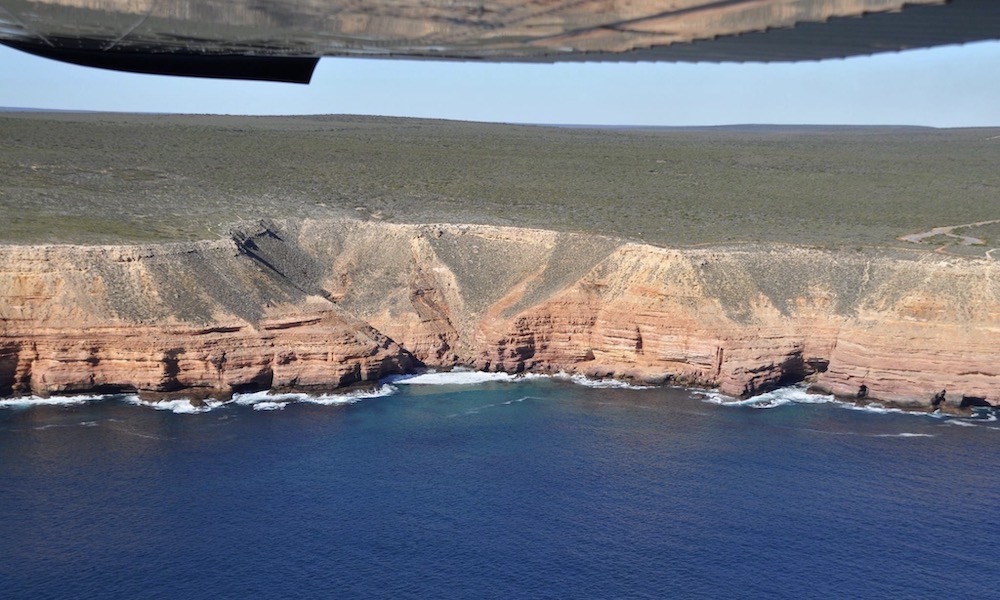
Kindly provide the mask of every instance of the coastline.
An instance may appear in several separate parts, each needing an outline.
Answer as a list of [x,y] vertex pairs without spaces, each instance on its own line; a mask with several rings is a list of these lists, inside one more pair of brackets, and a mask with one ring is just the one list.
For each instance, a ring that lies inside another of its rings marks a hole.
[[436,370],[389,376],[378,381],[344,387],[297,389],[292,388],[237,392],[226,395],[212,394],[202,390],[184,390],[173,392],[153,392],[79,393],[63,395],[0,397],[0,410],[23,410],[44,406],[68,407],[107,402],[118,402],[178,414],[204,414],[229,406],[247,407],[257,411],[283,410],[291,404],[308,404],[324,406],[342,406],[376,398],[398,395],[403,387],[450,388],[475,389],[485,385],[513,386],[548,381],[590,388],[624,390],[660,390],[666,387],[685,392],[695,399],[718,406],[768,410],[796,404],[814,405],[827,404],[846,409],[881,414],[906,414],[943,419],[961,419],[988,422],[997,421],[1000,416],[1000,407],[959,408],[947,405],[936,408],[844,397],[818,392],[804,382],[776,388],[748,397],[734,397],[723,394],[716,389],[680,386],[643,385],[618,379],[594,379],[562,372],[554,374],[486,372],[457,367],[450,370]]
[[863,252],[756,244],[679,249],[658,247],[603,236],[477,225],[404,225],[354,220],[307,219],[263,222],[234,229],[230,240],[142,246],[0,246],[0,389],[4,396],[124,391],[164,399],[221,396],[265,390],[330,389],[379,381],[389,375],[463,366],[486,372],[569,373],[599,379],[713,388],[742,399],[788,384],[806,381],[817,391],[851,399],[865,384],[869,401],[925,411],[938,391],[948,389],[944,410],[958,410],[963,395],[996,405],[1000,382],[995,332],[1000,329],[1000,262],[880,249]]
[[969,401],[1000,404],[1000,353],[994,340],[1000,331],[1000,227],[994,207],[999,147],[996,128],[902,130],[889,127],[597,130],[349,116],[271,117],[3,113],[0,130],[11,143],[0,149],[0,166],[7,176],[0,197],[6,221],[0,244],[0,396],[123,391],[153,397],[213,397],[266,389],[326,389],[374,382],[392,374],[464,366],[487,372],[577,373],[583,376],[714,388],[743,399],[797,381],[851,400],[865,389],[869,400],[924,410],[946,389],[946,411]]

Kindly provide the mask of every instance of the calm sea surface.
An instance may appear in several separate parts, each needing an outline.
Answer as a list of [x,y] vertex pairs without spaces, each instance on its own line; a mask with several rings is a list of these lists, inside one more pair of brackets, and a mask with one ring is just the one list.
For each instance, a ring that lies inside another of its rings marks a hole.
[[748,405],[683,390],[594,388],[556,379],[471,384],[421,385],[397,382],[381,396],[322,404],[254,396],[195,415],[156,410],[119,396],[75,405],[0,406],[0,598],[177,598],[1000,598],[1000,422],[856,410],[790,389]]

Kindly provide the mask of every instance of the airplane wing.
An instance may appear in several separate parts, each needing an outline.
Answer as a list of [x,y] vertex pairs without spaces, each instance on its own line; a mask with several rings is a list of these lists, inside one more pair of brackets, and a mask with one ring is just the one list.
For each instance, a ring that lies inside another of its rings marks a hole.
[[989,0],[0,0],[0,43],[35,54],[82,65],[145,73],[308,83],[319,56],[356,56],[372,58],[427,58],[440,60],[557,62],[562,61],[791,61],[842,57],[1000,38],[1000,2]]

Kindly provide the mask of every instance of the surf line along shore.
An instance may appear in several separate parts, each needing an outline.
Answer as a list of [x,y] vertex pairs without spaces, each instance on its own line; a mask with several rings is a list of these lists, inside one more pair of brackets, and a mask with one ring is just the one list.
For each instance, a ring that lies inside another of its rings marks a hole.
[[673,383],[716,388],[731,396],[745,396],[804,379],[821,392],[856,398],[863,386],[866,400],[929,408],[939,390],[948,389],[943,408],[958,408],[963,396],[998,404],[1000,349],[994,339],[1000,327],[1000,265],[995,261],[881,249],[841,251],[762,244],[670,249],[595,235],[476,225],[409,225],[350,220],[288,220],[239,226],[224,240],[164,244],[85,246],[59,245],[0,245],[0,395],[131,391],[146,394],[222,395],[263,389],[331,389],[422,369],[464,366],[485,371],[567,373],[645,383]]

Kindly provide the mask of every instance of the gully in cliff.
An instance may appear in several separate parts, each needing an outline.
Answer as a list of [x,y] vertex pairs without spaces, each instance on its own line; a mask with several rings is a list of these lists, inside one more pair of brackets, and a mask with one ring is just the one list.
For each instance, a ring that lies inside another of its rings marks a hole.
[[[225,394],[262,389],[330,389],[424,368],[445,369],[463,365],[496,372],[573,373],[594,377],[717,388],[729,396],[748,396],[805,380],[820,393],[906,407],[965,411],[990,404],[992,390],[1000,389],[1000,349],[995,342],[1000,302],[996,286],[969,287],[1000,279],[1000,262],[983,260],[960,261],[769,246],[669,249],[600,236],[475,225],[408,225],[328,219],[274,221],[235,228],[229,240],[141,246],[6,246],[0,253],[0,393],[37,395],[117,390]],[[941,388],[945,386],[964,401],[948,403]]]

